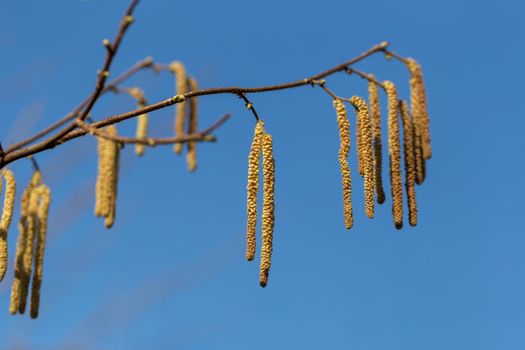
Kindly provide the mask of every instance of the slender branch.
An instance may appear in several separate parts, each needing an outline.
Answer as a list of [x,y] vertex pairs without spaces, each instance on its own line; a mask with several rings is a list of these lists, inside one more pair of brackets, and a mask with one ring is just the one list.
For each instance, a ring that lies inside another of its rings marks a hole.
[[387,57],[392,57],[405,64],[407,64],[406,58],[400,55],[393,51],[389,50],[385,47],[385,49],[383,49],[383,51]]
[[230,114],[225,114],[208,128],[198,133],[167,138],[136,138],[116,136],[112,136],[96,127],[94,123],[90,125],[79,119],[75,121],[83,131],[83,136],[87,133],[115,142],[125,144],[141,144],[152,147],[159,145],[166,145],[191,141],[216,142],[216,137],[210,134],[230,118]]

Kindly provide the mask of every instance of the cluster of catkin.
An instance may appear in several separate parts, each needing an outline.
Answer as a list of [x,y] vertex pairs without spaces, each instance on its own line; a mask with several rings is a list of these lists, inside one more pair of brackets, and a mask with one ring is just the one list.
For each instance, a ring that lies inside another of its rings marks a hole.
[[[424,177],[424,162],[430,151],[428,125],[428,116],[426,112],[426,101],[425,92],[422,84],[421,69],[415,69],[417,78],[411,77],[412,111],[420,111],[419,121],[414,114],[410,115],[408,104],[404,101],[399,100],[396,87],[391,81],[382,82],[381,86],[386,92],[388,103],[388,140],[389,168],[391,187],[393,220],[396,228],[401,229],[403,225],[403,193],[400,130],[399,119],[402,124],[404,168],[405,178],[405,188],[407,199],[409,224],[414,227],[417,223],[417,210],[415,184],[421,183]],[[374,196],[379,204],[384,203],[385,199],[382,178],[382,157],[381,122],[378,87],[375,79],[372,75],[369,84],[369,107],[365,100],[357,96],[345,100],[352,104],[357,111],[356,126],[356,139],[358,167],[358,173],[364,178],[365,214],[372,219],[374,215]],[[350,147],[350,125],[345,107],[342,100],[335,98],[333,102],[336,113],[340,139],[339,160],[342,176],[344,220],[346,228],[351,228],[353,224],[352,203],[351,205],[352,184],[348,162],[348,155]]]
[[[47,230],[48,214],[51,197],[49,188],[43,183],[40,171],[36,170],[33,175],[30,182],[26,187],[22,195],[21,210],[21,214],[19,224],[19,233],[14,264],[14,278],[12,286],[9,310],[12,315],[18,313],[22,314],[25,312],[29,290],[30,283],[31,281],[30,314],[31,318],[37,318],[39,313],[40,295],[43,273],[43,263]],[[14,188],[12,190],[14,197]]]
[[[108,228],[112,227],[114,223],[116,211],[116,204],[120,151],[120,147],[116,142],[102,137],[98,137],[98,175],[96,185],[95,216],[101,217],[105,218],[104,224]],[[105,128],[105,130],[109,137],[117,137],[117,129],[113,124]]]
[[262,153],[263,185],[263,197],[262,220],[261,228],[262,236],[260,270],[260,286],[265,287],[268,282],[269,271],[271,266],[271,259],[273,247],[274,213],[275,162],[273,154],[273,143],[272,136],[266,133],[263,120],[259,120],[255,127],[254,135],[248,159],[247,209],[246,250],[246,259],[250,261],[255,258],[256,242],[257,206],[257,197],[259,189],[260,159]]
[[[190,135],[197,132],[198,122],[198,101],[196,97],[192,97],[189,101],[177,103],[175,107],[175,122],[174,127],[176,136]],[[198,90],[198,85],[196,79],[187,75],[185,67],[180,61],[175,61],[170,64],[170,69],[174,75],[175,79],[175,87],[177,95],[183,95],[188,92]],[[197,167],[196,149],[197,143],[196,141],[189,141],[187,144],[187,164],[189,171],[195,171]],[[174,152],[177,154],[181,154],[183,150],[183,143],[177,143],[174,144]],[[185,127],[187,131],[186,134]]]

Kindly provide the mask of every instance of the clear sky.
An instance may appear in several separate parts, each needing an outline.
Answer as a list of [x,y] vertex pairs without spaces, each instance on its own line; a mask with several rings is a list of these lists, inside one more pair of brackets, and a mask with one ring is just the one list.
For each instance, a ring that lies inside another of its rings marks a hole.
[[[93,214],[97,142],[87,137],[38,156],[46,182],[54,193],[39,320],[7,314],[13,264],[0,287],[0,349],[404,349],[523,349],[525,345],[525,270],[524,177],[523,56],[525,5],[522,1],[385,1],[196,1],[142,0],[113,67],[114,76],[150,54],[158,63],[181,59],[203,87],[234,85],[255,86],[301,79],[356,55],[387,39],[395,52],[418,59],[424,69],[429,101],[433,153],[426,182],[417,188],[420,225],[398,231],[392,226],[390,197],[383,206],[377,206],[375,220],[364,217],[362,179],[356,175],[355,153],[351,157],[354,185],[355,228],[347,232],[343,226],[336,121],[330,99],[320,90],[309,87],[250,96],[274,137],[276,165],[276,219],[273,264],[267,289],[258,286],[258,262],[244,262],[247,157],[253,131],[253,119],[239,99],[228,95],[201,98],[201,125],[206,126],[227,111],[234,117],[216,133],[219,143],[198,145],[198,172],[188,174],[184,158],[175,156],[169,147],[146,151],[145,157],[138,159],[129,146],[123,151],[116,226],[108,232]],[[128,0],[72,0],[38,1],[20,0],[0,3],[0,139],[5,146],[33,133],[67,113],[91,91],[104,54],[101,39],[113,37]],[[356,67],[397,83],[402,97],[408,97],[408,75],[403,66],[378,55]],[[173,95],[173,81],[170,75],[142,73],[128,83],[142,86],[152,103]],[[92,112],[95,119],[135,108],[129,97],[106,95]],[[366,95],[366,83],[355,77],[337,75],[327,81],[339,95]],[[174,109],[165,109],[150,115],[155,135],[170,136]],[[21,190],[31,174],[30,162],[23,160],[12,165]],[[9,237],[10,256],[15,255],[16,220]],[[134,121],[121,125],[120,133],[133,134]]]

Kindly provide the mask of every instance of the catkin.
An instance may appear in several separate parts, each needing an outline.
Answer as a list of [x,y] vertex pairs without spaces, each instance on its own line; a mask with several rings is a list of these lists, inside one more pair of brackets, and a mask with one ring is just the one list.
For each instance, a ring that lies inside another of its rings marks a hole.
[[417,225],[417,208],[415,186],[415,180],[416,174],[415,169],[413,129],[413,122],[409,114],[408,107],[406,101],[400,101],[399,106],[403,124],[403,138],[404,150],[405,172],[405,186],[406,190],[409,215],[409,223],[412,227]]
[[361,155],[361,161],[363,166],[364,184],[365,208],[366,215],[370,218],[374,218],[374,164],[372,142],[372,130],[369,110],[365,101],[361,98],[357,96],[353,96],[349,101],[357,108],[357,118],[359,122],[361,131],[360,151]]
[[[188,102],[189,108],[188,135],[191,135],[197,132],[198,124],[198,98],[194,97]],[[187,163],[188,169],[192,172],[196,170],[197,164],[196,151],[197,145],[197,141],[188,141],[187,144]],[[198,89],[198,85],[196,79],[190,77],[188,80],[189,91],[194,91]]]
[[424,183],[426,169],[425,168],[425,159],[423,158],[422,145],[422,137],[420,129],[420,125],[414,121],[414,151],[415,167],[416,177],[415,181],[418,185]]
[[[107,150],[106,149],[108,166],[105,193],[107,211],[104,224],[106,228],[111,228],[114,224],[116,209],[117,186],[118,178],[120,150],[119,146],[116,142],[108,141]],[[113,124],[107,128],[108,134],[113,137],[117,136],[117,129]]]
[[[137,116],[137,121],[136,138],[138,139],[145,140],[147,136],[148,122],[149,117],[147,113]],[[144,97],[144,92],[139,88],[135,87],[135,88],[130,89],[129,93],[132,97],[136,99],[138,108],[143,108],[147,105],[146,101]],[[135,153],[139,156],[143,156],[145,149],[145,145],[138,142],[135,146]]]
[[98,143],[97,147],[98,155],[98,172],[96,186],[95,213],[96,217],[105,217],[107,214],[106,191],[108,165],[107,150],[109,141],[101,137],[97,137]]
[[386,91],[388,99],[388,131],[390,167],[391,188],[392,198],[392,207],[394,223],[397,229],[401,229],[403,224],[403,210],[402,197],[403,195],[401,173],[401,161],[399,133],[398,106],[397,90],[394,84],[389,81],[385,81],[383,85]]
[[[174,75],[176,80],[176,94],[181,95],[185,94],[187,90],[186,71],[184,66],[180,61],[175,61],[170,64],[170,68]],[[176,109],[175,122],[175,132],[176,136],[180,136],[184,135],[185,111],[185,102],[181,102],[176,104],[175,109]],[[183,147],[183,143],[174,143],[174,150],[176,154],[181,154]]]
[[[2,214],[0,222],[0,282],[4,277],[7,269],[8,261],[8,246],[7,242],[8,236],[8,232],[12,219],[15,199],[16,191],[16,180],[11,170],[5,169],[2,173],[6,183],[5,195]],[[1,187],[1,181],[0,183],[0,189]]]
[[374,174],[376,191],[377,203],[382,204],[385,200],[385,196],[382,178],[382,151],[381,128],[380,106],[378,88],[375,82],[370,81],[368,86],[370,111],[371,116],[373,140],[374,158]]
[[37,176],[33,176],[31,183],[31,189],[29,194],[29,198],[27,206],[26,218],[27,224],[25,242],[22,255],[22,277],[20,280],[20,286],[18,311],[21,315],[25,312],[27,301],[27,297],[29,288],[30,278],[32,271],[32,266],[34,251],[34,241],[37,234],[39,224],[37,215],[39,196],[40,198],[40,189],[41,177],[39,171]]
[[429,118],[427,108],[427,102],[422,70],[419,64],[413,58],[407,58],[406,63],[411,75],[410,82],[410,89],[412,113],[415,123],[418,124],[421,130],[422,140],[422,145],[423,159],[428,160],[431,156],[430,134],[429,125]]
[[356,145],[357,155],[358,169],[358,173],[362,178],[364,175],[364,161],[363,157],[362,140],[362,136],[363,130],[360,118],[356,118]]
[[[31,181],[24,190],[21,201],[21,213],[18,226],[19,230],[19,237],[18,235],[16,250],[14,264],[14,277],[12,285],[9,312],[13,315],[17,313],[19,307],[20,301],[21,284],[24,276],[23,261],[24,255],[24,251],[26,243],[28,226],[27,219],[28,213],[29,199],[34,186],[33,185],[33,181]],[[38,172],[33,173],[33,180],[35,176]]]
[[348,158],[350,147],[350,124],[347,117],[347,112],[343,103],[338,99],[333,99],[333,105],[336,110],[340,141],[340,146],[338,154],[338,157],[342,179],[343,201],[343,207],[345,227],[349,230],[353,225],[353,215],[351,198],[352,196],[352,185],[350,168],[348,162]]
[[38,317],[40,300],[40,291],[42,282],[43,270],[43,263],[47,231],[48,215],[49,207],[51,199],[50,191],[48,187],[42,184],[40,192],[40,202],[37,211],[38,222],[39,222],[37,239],[34,262],[34,270],[32,284],[31,294],[30,315],[33,319]]
[[256,125],[248,159],[248,173],[247,196],[247,218],[246,241],[246,259],[250,261],[254,259],[256,247],[256,233],[257,211],[257,196],[259,185],[259,163],[263,137],[264,135],[264,122],[260,119]]
[[274,196],[275,174],[275,163],[273,153],[272,136],[269,134],[265,134],[262,141],[263,169],[263,178],[264,182],[263,187],[263,198],[262,221],[262,243],[261,250],[260,273],[260,285],[265,288],[268,282],[268,277],[271,264],[271,259],[273,242],[274,220]]

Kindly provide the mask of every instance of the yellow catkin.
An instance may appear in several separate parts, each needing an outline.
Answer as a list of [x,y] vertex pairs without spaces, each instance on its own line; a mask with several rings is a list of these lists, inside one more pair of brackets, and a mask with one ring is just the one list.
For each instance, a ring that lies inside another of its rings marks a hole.
[[257,211],[257,196],[259,185],[259,165],[262,142],[264,131],[264,122],[260,119],[256,125],[248,159],[248,173],[247,196],[247,218],[246,241],[246,258],[249,262],[254,259],[256,247],[256,233]]
[[107,180],[107,169],[108,165],[107,156],[107,151],[108,141],[100,137],[96,139],[99,141],[97,146],[98,156],[98,172],[96,186],[95,213],[95,215],[99,217],[107,215],[107,209],[105,197]]
[[[198,124],[198,98],[194,97],[188,102],[189,108],[188,135],[191,135],[197,132]],[[188,169],[192,172],[196,170],[197,166],[197,153],[196,155],[197,141],[188,141],[187,144],[187,163]],[[198,85],[196,79],[190,77],[188,80],[189,91],[194,91],[198,89]]]
[[264,182],[263,187],[262,231],[262,243],[261,250],[260,273],[260,285],[263,287],[267,287],[269,271],[271,266],[271,260],[273,245],[274,223],[274,197],[275,175],[275,163],[273,155],[273,147],[272,136],[269,134],[265,134],[262,143],[263,167],[263,178]]
[[17,313],[20,300],[20,293],[21,281],[23,277],[23,259],[27,230],[27,217],[29,198],[33,187],[30,182],[24,190],[21,201],[21,213],[18,226],[19,230],[19,234],[17,242],[14,264],[14,277],[12,285],[9,311],[12,315]]
[[[16,180],[11,170],[5,169],[2,174],[6,183],[6,187],[2,214],[0,222],[0,282],[4,277],[7,269],[8,261],[8,246],[7,242],[8,236],[8,232],[12,219],[15,200],[16,192]],[[1,189],[1,182],[0,187]]]
[[416,174],[415,169],[413,129],[413,121],[410,115],[406,101],[400,101],[399,105],[401,113],[403,125],[403,138],[404,150],[405,172],[405,185],[409,215],[409,223],[412,227],[417,225],[417,208],[415,186],[415,182]]
[[364,182],[365,210],[366,214],[369,218],[374,218],[374,161],[372,143],[372,130],[369,110],[367,104],[361,97],[353,96],[350,100],[357,110],[357,118],[359,122],[361,130],[361,137],[360,146],[361,160],[363,168]]
[[[180,61],[175,61],[170,64],[170,68],[173,73],[175,77],[176,83],[176,94],[181,95],[185,94],[187,90],[186,71],[184,66]],[[184,135],[185,111],[185,102],[181,102],[176,104],[175,109],[176,109],[175,122],[175,132],[176,136],[180,136]],[[180,154],[183,149],[183,143],[174,143],[174,150],[176,154]]]
[[414,122],[414,151],[415,167],[416,177],[415,181],[417,184],[421,184],[424,182],[426,169],[425,168],[425,159],[423,158],[422,143],[422,137],[419,124]]
[[334,98],[333,105],[336,110],[340,141],[340,146],[338,154],[338,157],[342,179],[343,203],[344,219],[345,227],[349,230],[353,225],[353,215],[351,198],[352,196],[352,188],[351,173],[348,161],[348,157],[350,149],[350,124],[347,117],[347,111],[342,101]]
[[356,118],[356,146],[357,154],[358,170],[358,174],[363,177],[364,175],[364,164],[362,146],[362,133],[363,131],[360,118]]
[[32,274],[32,267],[34,252],[34,244],[39,225],[37,213],[38,209],[38,203],[41,192],[41,186],[39,186],[40,181],[36,182],[32,182],[32,188],[29,197],[26,219],[27,221],[27,229],[24,250],[23,248],[22,267],[22,276],[20,284],[20,295],[18,308],[18,312],[22,314],[25,312],[29,287],[31,272]]
[[415,123],[419,125],[422,137],[422,146],[423,158],[426,160],[431,157],[431,153],[429,121],[427,106],[427,102],[422,70],[419,64],[413,58],[407,58],[406,63],[411,75],[410,82],[410,89],[412,113]]
[[[108,161],[106,180],[105,198],[107,210],[104,223],[106,228],[111,228],[114,223],[116,211],[116,205],[117,187],[119,166],[120,150],[119,145],[112,141],[108,141],[107,150],[107,163]],[[117,137],[117,128],[113,125],[107,127],[107,132],[110,136]]]
[[43,273],[43,264],[47,231],[48,219],[48,214],[51,197],[50,191],[48,187],[44,185],[42,185],[40,193],[40,202],[37,211],[37,215],[39,223],[37,240],[35,252],[34,265],[34,270],[32,284],[31,294],[30,315],[32,319],[37,318],[39,313],[40,295]]
[[388,98],[388,138],[389,142],[388,146],[389,150],[391,187],[392,199],[392,207],[394,223],[397,229],[401,229],[403,224],[403,208],[402,199],[403,195],[401,173],[401,156],[399,134],[398,105],[397,90],[394,84],[389,81],[385,81],[383,85],[386,91]]
[[[147,136],[148,120],[148,113],[137,116],[137,121],[136,138],[139,139],[145,140]],[[130,89],[129,93],[137,102],[137,108],[143,108],[147,105],[146,101],[144,97],[144,92],[139,88],[135,87],[135,88]],[[135,153],[139,156],[143,156],[145,149],[145,144],[136,143],[135,146]]]
[[380,204],[384,203],[385,199],[382,177],[382,151],[381,128],[380,106],[378,88],[375,82],[370,81],[368,86],[370,111],[371,117],[373,138],[374,158],[374,174],[376,191],[377,201]]

